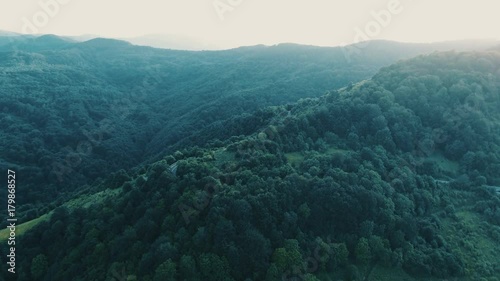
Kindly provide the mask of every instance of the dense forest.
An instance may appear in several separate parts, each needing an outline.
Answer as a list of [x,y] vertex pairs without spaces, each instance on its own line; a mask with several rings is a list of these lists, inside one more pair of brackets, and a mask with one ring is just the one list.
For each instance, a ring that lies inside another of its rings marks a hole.
[[[379,69],[400,59],[451,47],[445,44],[405,44],[381,41],[364,46],[350,46],[342,48],[324,48],[289,44],[247,47],[224,51],[195,52],[158,49],[134,46],[124,41],[101,39],[79,42],[51,35],[37,36],[0,37],[0,52],[1,76],[0,119],[2,123],[0,142],[0,168],[16,168],[22,175],[24,192],[18,195],[23,203],[19,213],[29,219],[53,209],[70,198],[82,187],[121,169],[130,169],[141,163],[158,160],[161,155],[194,145],[203,146],[210,140],[223,134],[228,137],[232,136],[223,127],[224,122],[244,118],[252,118],[250,114],[263,107],[294,102],[301,98],[322,96],[326,92],[371,77]],[[458,49],[485,48],[491,43],[461,42]],[[255,128],[246,127],[234,134],[251,134]],[[233,126],[241,128],[237,121]]]
[[[149,80],[137,75],[153,62],[158,64],[162,76],[154,90],[163,93],[152,100],[151,93],[114,128],[116,133],[136,132],[137,146],[129,145],[130,139],[105,136],[92,153],[93,162],[82,161],[81,167],[107,171],[118,166],[97,154],[106,154],[120,163],[133,165],[134,147],[143,147],[137,155],[162,153],[162,157],[132,168],[117,171],[81,188],[73,199],[33,212],[33,220],[20,237],[19,280],[413,280],[499,280],[500,216],[500,53],[494,50],[482,52],[443,52],[419,56],[384,67],[370,79],[364,79],[382,65],[368,63],[340,69],[328,57],[332,51],[300,46],[257,47],[210,53],[187,53],[143,48],[138,58],[135,48],[123,43],[98,41],[70,45],[56,52],[3,54],[2,64],[24,61],[25,78],[21,84],[13,84],[16,74],[6,71],[4,86],[12,95],[2,114],[4,123],[11,118],[34,118],[23,123],[38,122],[46,130],[35,132],[28,126],[8,129],[27,135],[26,144],[7,148],[4,161],[12,162],[30,148],[78,142],[79,136],[72,135],[71,124],[90,126],[82,116],[95,121],[110,118],[106,111],[116,94],[133,93],[134,85]],[[44,105],[41,93],[60,109],[53,112],[71,114],[57,119],[35,105]],[[36,76],[55,79],[69,84],[41,89]],[[12,102],[15,89],[31,92],[31,96],[16,104]],[[68,60],[79,61],[88,71],[66,69],[62,62]],[[67,134],[53,135],[52,126],[67,128]],[[36,163],[44,151],[24,161]],[[183,85],[198,78],[197,89]],[[76,86],[70,77],[78,77],[82,84]],[[352,76],[364,81],[350,84]],[[288,97],[303,98],[293,104]],[[163,118],[174,118],[176,122],[163,122]],[[108,44],[119,44],[107,52]],[[3,141],[8,142],[9,135],[3,133]],[[175,141],[182,141],[184,146],[175,146]],[[254,83],[269,78],[269,83]]]
[[[319,97],[325,93],[371,77],[382,67],[390,65],[400,59],[437,50],[483,48],[491,48],[491,42],[462,42],[455,44],[406,44],[384,41],[374,41],[369,44],[348,46],[343,48],[326,48],[288,44],[267,47],[263,46],[245,47],[231,50],[197,52],[166,50],[135,46],[123,41],[99,38],[85,42],[76,42],[69,39],[51,35],[0,37],[0,52],[1,76],[0,119],[2,123],[0,142],[0,168],[16,168],[22,175],[24,192],[19,194],[21,201],[30,203],[22,205],[21,214],[29,214],[28,219],[52,209],[69,199],[82,187],[121,169],[130,169],[142,163],[150,163],[165,154],[194,145],[203,146],[210,140],[217,138],[251,134],[257,127],[240,126],[240,122],[253,119],[252,113],[267,106],[288,104],[302,98]],[[225,131],[228,122],[240,131]]]

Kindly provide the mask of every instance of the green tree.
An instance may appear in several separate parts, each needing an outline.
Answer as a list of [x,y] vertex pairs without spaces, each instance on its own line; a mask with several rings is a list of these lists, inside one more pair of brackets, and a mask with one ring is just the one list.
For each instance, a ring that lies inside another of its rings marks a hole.
[[229,281],[233,280],[230,275],[230,271],[229,267],[228,262],[225,258],[222,258],[215,254],[210,253],[200,255],[200,261],[199,261],[201,273],[202,273],[203,280],[212,281]]
[[36,280],[41,279],[41,278],[46,272],[48,268],[48,261],[46,256],[42,254],[40,254],[33,258],[31,265],[31,271],[32,277]]
[[307,203],[303,203],[303,204],[299,206],[298,213],[298,214],[302,219],[307,220],[309,217],[311,213],[311,209],[309,207]]
[[290,240],[285,240],[284,247],[280,248],[277,248],[274,252],[272,256],[272,260],[276,265],[278,269],[281,273],[298,266],[301,266],[303,262],[298,243],[298,241],[294,239],[288,239]]
[[288,261],[287,252],[285,248],[276,248],[272,256],[272,260],[276,267],[280,272],[284,272],[288,267]]
[[369,241],[370,249],[374,259],[381,262],[384,265],[389,266],[391,261],[391,255],[392,255],[391,251],[389,247],[389,242],[386,238],[385,240],[378,236],[374,235],[369,238]]
[[280,275],[277,265],[273,263],[271,263],[267,271],[265,280],[268,281],[277,281],[281,279],[280,276]]
[[199,280],[199,273],[196,266],[196,263],[193,257],[189,255],[183,255],[180,260],[179,267],[181,276],[183,280],[190,281],[195,281]]
[[334,245],[335,261],[336,265],[343,265],[347,264],[348,259],[349,255],[349,251],[346,244],[344,243],[337,243],[335,244]]
[[364,265],[368,264],[371,260],[372,258],[371,251],[369,243],[367,239],[363,237],[364,238],[360,238],[356,246],[355,251],[356,259],[360,264]]
[[174,281],[177,273],[176,264],[170,259],[168,259],[168,260],[158,266],[155,272],[154,279],[156,281]]

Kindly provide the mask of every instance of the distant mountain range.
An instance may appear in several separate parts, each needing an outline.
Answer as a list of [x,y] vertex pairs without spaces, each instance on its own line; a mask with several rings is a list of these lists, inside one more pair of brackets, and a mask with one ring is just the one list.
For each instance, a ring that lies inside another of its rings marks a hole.
[[208,44],[192,38],[186,36],[176,35],[149,34],[143,36],[128,38],[119,38],[119,39],[127,41],[135,45],[148,46],[158,48],[168,49],[185,50],[215,50],[222,49],[218,46],[213,44]]
[[[226,49],[214,44],[210,44],[187,36],[167,34],[147,34],[140,36],[134,37],[110,38],[111,39],[122,40],[138,46],[146,46],[163,49],[184,50],[198,51],[207,50],[221,50]],[[427,48],[436,51],[454,50],[459,51],[482,50],[496,46],[500,47],[500,41],[491,39],[475,40],[464,40],[448,41],[429,43],[398,43],[410,47],[423,49]],[[28,35],[7,31],[0,30],[0,37],[7,37],[13,40],[20,40],[28,38],[33,38],[47,36],[42,34],[32,35]],[[399,42],[386,40],[374,40],[372,41],[367,41],[346,46],[347,50],[352,52],[356,52],[375,42],[391,42],[396,44]],[[82,42],[102,37],[94,34],[84,34],[75,36],[56,36],[71,41]],[[284,44],[301,45],[303,44],[285,43]],[[328,49],[333,47],[324,47]]]

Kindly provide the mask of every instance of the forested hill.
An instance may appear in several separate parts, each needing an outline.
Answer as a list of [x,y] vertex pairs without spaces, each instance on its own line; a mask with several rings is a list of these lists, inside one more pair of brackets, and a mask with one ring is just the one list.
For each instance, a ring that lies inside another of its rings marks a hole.
[[[100,38],[81,43],[51,35],[39,36],[16,36],[0,37],[1,94],[0,103],[2,125],[0,143],[0,167],[15,167],[22,176],[24,192],[19,195],[23,202],[45,203],[56,197],[63,201],[65,193],[122,168],[127,169],[163,153],[188,145],[203,145],[209,140],[204,137],[198,138],[201,129],[211,128],[211,136],[224,131],[220,122],[243,113],[250,113],[265,106],[283,104],[307,97],[317,97],[329,90],[339,88],[371,77],[378,69],[402,58],[450,47],[442,44],[432,45],[405,44],[381,41],[341,48],[325,48],[287,44],[269,47],[263,46],[247,47],[224,51],[196,52],[166,50],[135,46],[123,41]],[[475,47],[484,48],[490,43],[463,43],[453,47],[459,49]]]
[[20,236],[21,249],[19,267],[27,270],[20,270],[19,280],[110,280],[117,275],[139,280],[464,280],[495,280],[500,274],[498,257],[500,234],[500,54],[493,52],[458,53],[450,52],[417,57],[382,69],[372,78],[317,98],[304,99],[298,103],[272,107],[223,123],[228,131],[238,126],[254,128],[252,134],[214,141],[206,148],[191,147],[164,156],[162,160],[133,171],[118,173],[33,224],[39,224]]

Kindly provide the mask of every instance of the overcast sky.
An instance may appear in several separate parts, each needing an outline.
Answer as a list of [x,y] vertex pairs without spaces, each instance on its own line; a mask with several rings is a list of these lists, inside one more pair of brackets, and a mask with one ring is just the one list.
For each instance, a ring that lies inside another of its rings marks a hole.
[[[105,37],[123,38],[151,34],[171,34],[189,37],[211,45],[216,45],[224,48],[246,45],[265,44],[269,45],[284,42],[329,46],[348,44],[358,40],[373,39],[384,39],[408,42],[427,42],[476,38],[489,38],[500,39],[500,0],[459,1],[455,0],[369,0],[364,1],[310,0],[0,0],[0,29],[23,33],[46,33],[62,35],[96,34]],[[48,3],[44,9],[40,3]]]

